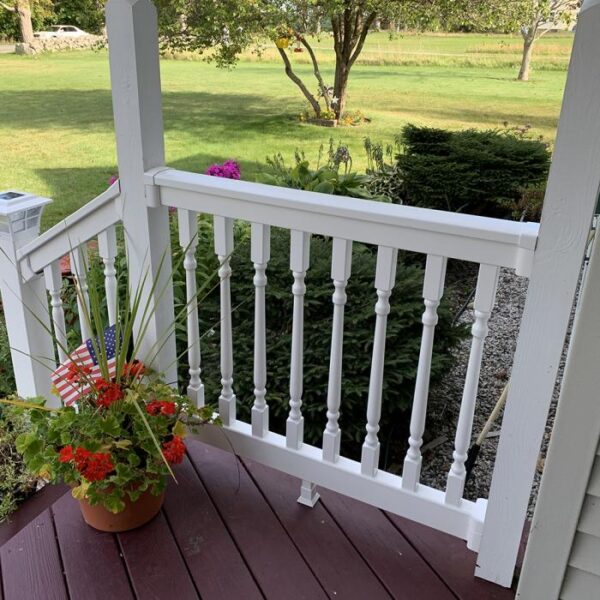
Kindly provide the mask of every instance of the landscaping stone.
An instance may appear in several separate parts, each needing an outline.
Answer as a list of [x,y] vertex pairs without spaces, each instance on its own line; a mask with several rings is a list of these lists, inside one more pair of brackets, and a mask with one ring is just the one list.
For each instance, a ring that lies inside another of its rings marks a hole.
[[19,55],[32,55],[47,52],[55,52],[67,50],[78,50],[91,49],[103,44],[105,40],[104,36],[90,35],[75,37],[45,38],[40,38],[28,43],[17,43],[15,46],[15,53]]

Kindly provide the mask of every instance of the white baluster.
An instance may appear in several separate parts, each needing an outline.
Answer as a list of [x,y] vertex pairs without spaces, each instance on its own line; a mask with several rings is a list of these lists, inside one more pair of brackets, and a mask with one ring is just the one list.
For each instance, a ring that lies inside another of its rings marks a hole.
[[347,298],[345,289],[351,272],[352,246],[352,241],[337,238],[333,239],[331,276],[334,286],[332,301],[334,305],[327,400],[327,422],[323,436],[323,460],[334,462],[338,460],[340,455],[340,449],[341,431],[338,424],[341,395],[344,313]]
[[78,289],[77,298],[78,310],[82,340],[84,342],[92,337],[90,326],[92,317],[90,311],[87,278],[88,261],[87,260],[87,247],[85,244],[75,249],[70,253],[71,265],[71,271],[75,279],[75,282]]
[[266,379],[267,375],[266,360],[266,331],[265,296],[267,281],[266,272],[267,264],[270,258],[270,226],[256,223],[251,224],[251,259],[254,265],[255,273],[253,281],[255,288],[255,318],[254,341],[254,401],[251,417],[253,436],[262,437],[267,433],[269,426],[269,408],[266,402]]
[[54,333],[57,343],[57,347],[59,362],[63,363],[67,358],[67,341],[63,303],[61,298],[62,280],[62,274],[59,261],[55,261],[49,265],[44,269],[44,275],[46,288],[50,295],[51,310]]
[[426,265],[423,289],[425,310],[422,316],[423,329],[410,425],[409,449],[405,458],[402,477],[402,488],[415,491],[420,479],[421,465],[422,459],[420,449],[422,445],[425,426],[435,326],[438,321],[437,309],[443,294],[447,258],[428,254]]
[[117,314],[117,282],[115,264],[115,260],[117,253],[116,228],[112,226],[98,235],[99,254],[103,261],[104,267],[105,287],[109,322],[110,326],[116,324]]
[[217,254],[220,266],[218,273],[220,278],[220,342],[221,364],[221,380],[222,388],[219,400],[219,413],[224,425],[232,425],[236,419],[236,399],[233,389],[233,349],[230,278],[231,277],[230,258],[234,246],[233,229],[233,218],[214,216],[214,233],[215,253]]
[[397,256],[397,249],[379,246],[378,250],[375,283],[378,299],[375,307],[376,319],[368,397],[366,435],[362,449],[361,466],[361,471],[363,475],[375,476],[378,468],[380,445],[377,434],[379,430],[379,422],[381,414],[382,390],[384,369],[387,316],[390,311],[389,298],[395,283]]
[[472,342],[459,415],[452,463],[447,482],[445,501],[449,504],[459,505],[464,491],[466,470],[464,466],[471,437],[475,406],[477,396],[484,341],[488,333],[488,321],[494,304],[499,268],[484,264],[480,266],[474,304],[474,322],[472,326]]
[[303,442],[303,431],[304,419],[301,412],[303,385],[303,340],[304,318],[304,298],[306,287],[304,282],[306,273],[309,266],[310,240],[310,234],[295,230],[291,230],[290,266],[294,279],[292,290],[294,296],[293,305],[293,318],[290,381],[290,411],[286,426],[286,445],[290,448],[299,449]]
[[197,213],[179,208],[178,213],[178,220],[179,242],[184,252],[184,260],[183,264],[186,275],[187,332],[188,347],[189,381],[187,388],[187,395],[197,407],[205,406],[204,394],[204,388],[201,378],[201,356],[198,311],[196,270],[197,266],[196,253],[198,242],[198,232]]

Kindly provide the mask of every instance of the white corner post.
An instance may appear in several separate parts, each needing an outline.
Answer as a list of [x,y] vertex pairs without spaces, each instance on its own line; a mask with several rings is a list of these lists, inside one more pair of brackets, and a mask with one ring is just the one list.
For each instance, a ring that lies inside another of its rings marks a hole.
[[600,29],[600,0],[586,0],[580,12],[544,205],[538,242],[514,362],[477,564],[476,575],[507,587],[511,584],[545,425],[554,387],[592,218],[600,187]]
[[[150,361],[153,367],[163,373],[167,382],[177,384],[175,336],[173,331],[174,309],[171,276],[171,253],[168,209],[160,204],[154,185],[145,185],[144,172],[165,166],[156,9],[150,0],[110,0],[105,8],[109,50],[111,82],[121,197],[130,286],[134,291],[143,286],[142,307],[147,301],[152,308],[147,329],[138,354],[141,360]],[[137,328],[139,332],[141,318],[138,318]]]
[[27,281],[23,278],[17,255],[18,249],[39,235],[39,224],[43,205],[50,201],[20,192],[0,193],[0,289],[3,309],[10,346],[11,357],[16,383],[16,392],[23,398],[42,396],[46,398],[48,406],[58,406],[59,400],[50,393],[51,387],[50,374],[56,367],[52,339],[48,300],[43,274],[36,275]]

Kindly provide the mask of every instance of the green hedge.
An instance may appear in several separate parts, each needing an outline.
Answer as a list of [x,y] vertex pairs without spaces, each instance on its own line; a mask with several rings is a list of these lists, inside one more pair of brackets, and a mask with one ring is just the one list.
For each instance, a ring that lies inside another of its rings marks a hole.
[[[450,211],[504,218],[519,218],[524,208],[522,202],[532,195],[531,189],[543,189],[547,178],[550,162],[550,153],[543,141],[526,138],[521,130],[453,131],[410,125],[405,126],[398,140],[401,151],[397,154],[395,164],[373,173],[373,193],[379,193],[391,189],[395,190],[394,201],[411,205]],[[536,218],[536,214],[529,214],[527,218]]]

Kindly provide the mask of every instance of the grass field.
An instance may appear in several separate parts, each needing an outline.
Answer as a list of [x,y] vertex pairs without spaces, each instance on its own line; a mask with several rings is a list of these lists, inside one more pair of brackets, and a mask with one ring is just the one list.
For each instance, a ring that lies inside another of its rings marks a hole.
[[[232,158],[240,160],[244,178],[251,179],[264,167],[265,156],[279,151],[290,158],[297,147],[315,158],[320,144],[327,144],[330,136],[349,145],[356,168],[364,168],[363,139],[367,136],[376,141],[391,142],[405,122],[452,128],[499,127],[506,121],[513,125],[531,124],[534,133],[553,140],[563,90],[571,37],[562,35],[545,38],[535,59],[548,64],[535,72],[530,83],[517,82],[511,61],[520,40],[503,36],[405,36],[391,40],[381,33],[370,37],[363,62],[354,68],[349,90],[349,110],[360,109],[373,120],[364,126],[331,130],[301,123],[296,118],[305,106],[294,85],[284,76],[281,65],[267,56],[261,61],[249,55],[232,71],[221,70],[198,60],[163,60],[161,65],[167,157],[168,165],[201,172],[212,162]],[[76,52],[36,57],[0,56],[0,189],[17,188],[52,197],[56,201],[47,210],[43,226],[50,226],[100,192],[116,169],[107,54]],[[309,65],[300,64],[305,56],[293,55],[302,74],[310,77]],[[332,68],[327,49],[322,49],[326,72]],[[465,55],[484,62],[466,64]]]

